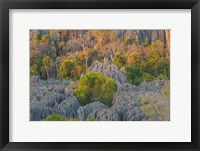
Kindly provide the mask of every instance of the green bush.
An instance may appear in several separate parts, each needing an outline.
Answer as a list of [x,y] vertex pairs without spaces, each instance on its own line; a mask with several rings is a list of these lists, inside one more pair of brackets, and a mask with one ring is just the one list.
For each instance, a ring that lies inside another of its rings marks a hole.
[[59,74],[62,80],[78,80],[83,72],[85,72],[85,65],[83,65],[83,64],[79,58],[75,58],[75,59],[66,60],[60,65],[59,70]]
[[74,92],[80,102],[80,103],[84,105],[89,103],[98,101],[103,103],[107,105],[110,105],[112,102],[115,92],[117,88],[114,80],[106,76],[99,72],[95,73],[91,72],[88,72],[85,76],[80,79],[78,87]]
[[30,75],[35,75],[40,76],[41,79],[47,79],[46,74],[45,67],[44,69],[43,60],[42,62],[43,58],[41,57],[39,58],[31,58],[30,61],[30,67],[31,65],[30,70]]
[[37,45],[39,44],[41,39],[41,35],[38,33],[37,32],[34,36],[34,44]]
[[126,64],[127,58],[121,53],[117,53],[114,58],[113,62],[117,67],[121,68],[125,66]]
[[132,84],[138,85],[142,83],[143,82],[142,73],[143,73],[142,68],[138,67],[128,67],[124,68],[126,69],[126,74],[128,81]]
[[45,120],[46,121],[65,121],[66,120],[64,116],[60,114],[52,114],[48,116]]
[[75,63],[74,62],[69,60],[65,60],[61,65],[59,69],[59,73],[62,79],[65,80],[73,79],[75,75],[74,69],[75,65]]
[[104,60],[105,55],[101,53],[99,53],[98,56],[98,61],[100,61],[100,62]]

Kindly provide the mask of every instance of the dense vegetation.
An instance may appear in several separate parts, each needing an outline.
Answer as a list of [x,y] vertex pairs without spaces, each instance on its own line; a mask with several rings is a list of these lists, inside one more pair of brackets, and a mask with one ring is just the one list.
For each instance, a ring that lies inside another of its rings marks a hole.
[[158,41],[152,43],[146,47],[143,48],[142,51],[132,52],[128,57],[127,61],[128,63],[126,67],[126,71],[129,82],[130,82],[137,85],[142,83],[144,81],[148,82],[151,81],[158,79],[169,79],[170,77],[170,68],[169,55],[168,50],[164,49],[163,43],[158,40]]
[[47,31],[31,31],[30,68],[31,66],[30,75],[39,75],[42,79],[46,79],[53,77],[57,79],[66,80],[79,80],[83,72],[84,74],[94,61],[98,60],[98,61],[110,64],[111,63],[115,64],[117,67],[125,69],[128,80],[131,83],[137,85],[141,84],[144,81],[150,81],[158,79],[170,79],[170,70],[169,49],[164,42],[158,39],[158,40],[153,41],[147,38],[145,40],[141,41],[137,32],[127,31],[124,33],[122,31],[112,30],[92,30],[88,31],[84,30],[49,30]]
[[[85,105],[94,102],[98,101],[106,105],[110,106],[114,98],[117,87],[115,80],[99,72],[95,73],[89,71],[89,67],[96,61],[108,64],[114,64],[125,73],[128,82],[135,85],[140,85],[143,81],[148,82],[160,79],[170,79],[170,51],[166,41],[162,39],[147,36],[142,38],[137,31],[129,30],[85,30],[40,30],[34,31],[34,30],[30,32],[30,75],[38,75],[41,79],[46,80],[50,78],[54,78],[60,80],[70,80],[70,86],[74,89],[74,93],[81,105]],[[140,101],[142,110],[150,120],[168,120],[169,116],[169,104],[164,100],[169,99],[169,85],[166,85],[163,89],[163,98],[159,101],[149,98],[143,97]],[[72,121],[76,121],[76,118],[65,119],[64,115],[52,114],[47,117],[46,121],[61,121],[65,120]],[[152,36],[154,31],[144,31]],[[86,119],[92,121],[96,119]]]
[[78,86],[76,90],[74,91],[77,97],[81,104],[86,105],[84,104],[88,104],[92,102],[96,102],[98,101],[103,103],[107,105],[109,105],[112,103],[113,99],[116,89],[116,85],[114,80],[106,76],[99,72],[95,73],[91,72],[88,72],[86,75],[81,78]]

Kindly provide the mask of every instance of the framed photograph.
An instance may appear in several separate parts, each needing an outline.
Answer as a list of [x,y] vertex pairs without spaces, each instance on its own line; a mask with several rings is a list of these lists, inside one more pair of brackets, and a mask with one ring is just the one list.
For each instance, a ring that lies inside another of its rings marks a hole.
[[102,0],[95,1],[83,0],[79,1],[61,0],[0,0],[0,7],[0,58],[0,89],[0,107],[1,151],[13,150],[117,150],[192,150],[196,151],[200,150],[200,128],[199,79],[200,71],[199,58],[199,39],[200,33],[199,14],[200,4],[198,0],[164,0],[160,1],[154,0],[149,1],[143,0],[110,0],[106,1]]

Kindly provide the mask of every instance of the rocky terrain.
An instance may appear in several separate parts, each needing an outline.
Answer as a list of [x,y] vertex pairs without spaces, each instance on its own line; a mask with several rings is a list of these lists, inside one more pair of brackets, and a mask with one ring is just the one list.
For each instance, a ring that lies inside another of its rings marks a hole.
[[[158,80],[146,83],[144,81],[141,85],[137,86],[127,83],[126,77],[123,71],[122,71],[112,64],[109,65],[101,63],[95,62],[89,69],[90,71],[97,72],[101,72],[106,75],[116,80],[117,86],[117,90],[111,106],[107,106],[99,102],[95,102],[82,106],[77,99],[72,88],[70,86],[70,81],[61,81],[51,78],[47,80],[41,80],[39,76],[30,76],[30,121],[40,121],[45,119],[51,114],[55,113],[65,115],[66,119],[71,118],[76,118],[81,121],[91,118],[95,119],[98,121],[144,121],[151,120],[149,116],[144,113],[144,107],[142,107],[141,99],[145,99],[154,100],[155,103],[161,101],[161,100],[169,106],[169,98],[166,98],[163,93],[163,88],[165,84],[170,82],[167,80]],[[159,120],[163,120],[162,117],[156,117],[153,119]],[[167,119],[164,120],[169,120],[169,115],[167,115]],[[158,106],[162,111],[162,107]]]
[[[145,41],[147,39],[151,42],[153,42],[159,39],[164,43],[167,48],[170,48],[170,30],[132,30],[128,31],[124,30],[117,30],[119,35],[123,39],[127,36],[132,36],[134,32],[136,32],[138,36],[139,40],[141,43]],[[31,30],[30,35],[31,43],[33,43],[33,40],[34,34],[38,32],[41,35],[48,34],[48,30]],[[53,38],[55,41],[59,40],[59,36],[55,34],[54,33]],[[82,35],[87,34],[88,30],[82,30],[80,34]],[[73,31],[71,32],[75,32],[77,31]]]

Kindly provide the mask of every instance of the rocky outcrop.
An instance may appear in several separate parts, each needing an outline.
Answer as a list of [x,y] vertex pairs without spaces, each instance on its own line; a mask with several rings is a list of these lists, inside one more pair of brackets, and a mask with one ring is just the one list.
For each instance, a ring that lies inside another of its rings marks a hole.
[[168,84],[170,82],[167,80],[156,80],[154,81],[148,82],[144,82],[140,85],[136,87],[137,92],[138,91],[142,91],[140,92],[144,91],[148,92],[149,91],[158,91],[158,92],[162,89],[164,85]]
[[124,72],[120,70],[117,66],[113,64],[109,64],[103,63],[97,61],[95,62],[90,66],[89,70],[93,72],[99,72],[103,73],[103,74],[108,76],[114,79],[116,79],[114,80],[120,83],[125,83],[127,80]]
[[[52,37],[51,46],[52,44],[55,48],[55,43],[59,43],[64,40],[66,42],[68,42],[62,47],[63,51],[69,51],[76,52],[80,50],[81,48],[81,46],[76,44],[76,45],[71,41],[70,43],[70,40],[77,39],[77,37],[86,37],[87,45],[89,47],[93,47],[95,42],[92,36],[87,36],[90,31],[91,30],[68,30],[61,32],[55,30],[51,30],[51,39]],[[165,47],[169,49],[170,49],[170,30],[168,29],[164,30],[116,30],[118,34],[119,38],[123,39],[121,40],[130,39],[134,39],[134,33],[137,33],[137,36],[140,44],[146,41],[147,39],[150,43],[159,39],[163,42]],[[46,34],[49,35],[48,30],[30,30],[30,45],[33,50],[34,46],[34,35],[37,33],[39,33],[41,37],[42,36]],[[49,47],[50,50],[53,47]]]
[[166,36],[166,46],[170,52],[170,30],[165,30]]
[[78,111],[78,119],[82,121],[90,118],[96,118],[97,114],[97,112],[107,108],[109,107],[107,107],[103,104],[99,102],[94,102],[92,103],[91,103],[79,108]]
[[77,99],[74,95],[73,91],[69,86],[67,81],[62,82],[58,80],[53,79],[49,79],[46,81],[40,79],[36,76],[32,76],[30,79],[30,85],[31,89],[30,94],[30,120],[33,121],[38,121],[43,120],[48,117],[48,115],[55,113],[64,115],[67,118],[76,118],[77,116],[77,111],[80,105]]
[[79,120],[85,120],[88,118],[96,118],[97,121],[145,121],[149,120],[149,119],[141,109],[141,99],[144,98],[148,98],[153,100],[158,101],[162,100],[164,96],[163,95],[162,90],[164,85],[170,81],[164,80],[156,80],[158,81],[147,82],[149,83],[144,82],[139,86],[135,86],[128,83],[120,84],[118,84],[118,89],[116,93],[115,98],[113,101],[112,106],[109,107],[105,106],[101,103],[97,102],[91,103],[82,107],[81,106],[78,110],[78,116]]
[[[45,81],[36,76],[32,76],[30,80],[31,91],[30,92],[30,121],[40,121],[46,119],[50,115],[55,113],[64,115],[67,119],[70,118],[76,118],[81,121],[84,121],[88,119],[95,119],[98,121],[144,121],[151,120],[145,114],[141,108],[141,99],[146,98],[150,100],[154,100],[155,103],[160,101],[164,99],[163,103],[167,103],[169,106],[169,99],[164,96],[163,91],[164,85],[169,84],[169,80],[158,80],[150,82],[144,82],[138,86],[132,85],[128,83],[118,83],[118,87],[114,98],[111,106],[107,106],[99,102],[95,102],[88,104],[84,106],[81,106],[75,95],[73,89],[69,85],[69,81],[61,81],[53,79],[49,79]],[[92,68],[95,73],[99,68],[99,64],[98,64]],[[157,120],[161,120],[160,117],[156,117]],[[114,79],[118,82],[119,77]],[[107,75],[110,72],[103,72]],[[102,63],[100,65],[103,69]],[[160,107],[162,110],[162,106],[157,106]]]
[[148,120],[148,119],[144,113],[138,108],[133,108],[129,110],[124,114],[123,119],[123,121],[144,121]]
[[68,97],[63,101],[55,106],[55,109],[60,112],[60,114],[64,115],[67,118],[76,118],[77,116],[77,111],[80,106],[80,104],[76,97],[74,96],[70,96]]
[[98,112],[97,115],[96,119],[99,121],[121,121],[121,117],[120,119],[119,114],[115,109],[111,107],[110,109],[103,109]]
[[[169,83],[169,81],[167,80],[157,80],[155,81],[150,82],[146,83],[146,82],[143,83],[139,86],[135,86],[128,83],[118,85],[118,90],[116,94],[116,98],[113,103],[113,105],[112,107],[120,114],[121,120],[126,121],[141,121],[148,120],[148,118],[143,112],[141,109],[141,99],[146,98],[156,101],[160,101],[163,100],[164,96],[164,95],[162,92],[163,86]],[[166,100],[166,102],[169,102],[169,100]]]
[[118,92],[117,90],[115,101],[114,99],[113,104],[112,109],[113,107],[118,114],[119,114],[120,120],[126,121],[129,120],[136,120],[140,121],[146,119],[145,115],[144,114],[140,109],[140,99],[142,95],[138,90],[137,92],[137,87],[133,85],[126,83],[124,84],[118,85]]
[[148,40],[150,42],[154,42],[159,39],[160,40],[163,42],[166,48],[170,49],[170,30],[118,30],[119,35],[122,39],[133,38],[134,33],[137,33],[138,38],[140,43],[142,43],[146,40]]
[[153,42],[159,39],[163,42],[166,42],[166,37],[165,30],[153,30],[151,34],[151,42]]

